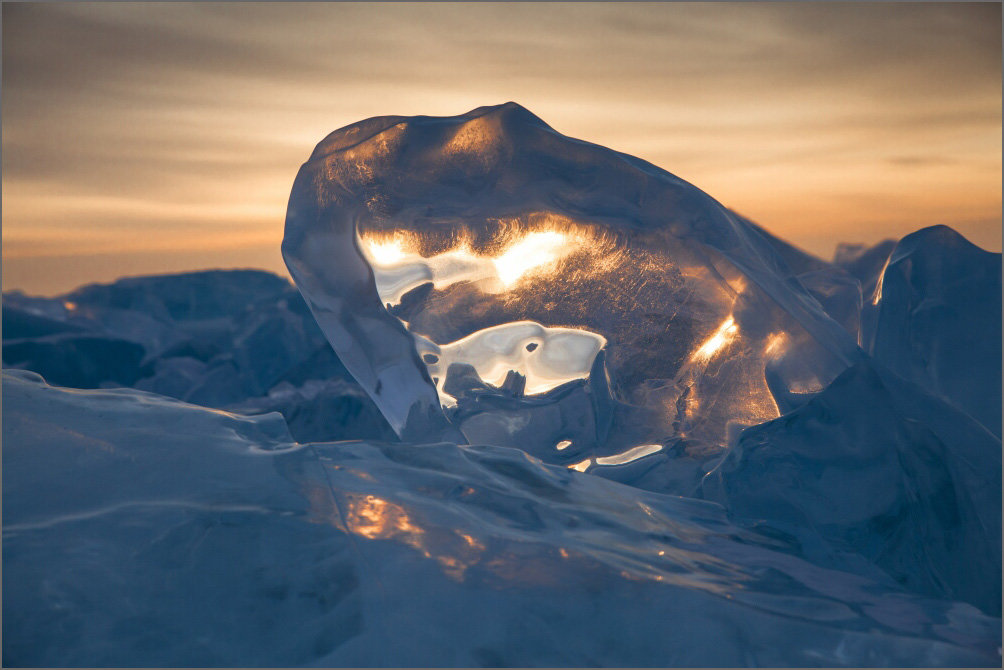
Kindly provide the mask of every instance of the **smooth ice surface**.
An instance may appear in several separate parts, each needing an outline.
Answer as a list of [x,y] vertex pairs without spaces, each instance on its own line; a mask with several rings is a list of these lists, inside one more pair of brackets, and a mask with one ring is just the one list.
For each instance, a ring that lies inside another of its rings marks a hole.
[[511,373],[519,373],[523,378],[523,394],[534,395],[549,391],[569,381],[588,378],[596,357],[606,342],[602,336],[581,329],[546,327],[534,322],[520,321],[482,329],[458,341],[440,346],[423,338],[418,340],[417,346],[439,391],[443,406],[456,405],[456,399],[443,390],[451,364],[470,365],[482,381],[500,388]]
[[4,371],[3,665],[138,666],[395,666],[998,665],[1001,623],[969,605],[911,595],[880,573],[852,574],[846,564],[820,568],[798,557],[798,545],[775,530],[734,526],[717,504],[648,492],[545,464],[513,448],[365,442],[295,444],[277,413],[249,419],[131,390],[75,391],[51,387],[29,373]]
[[1001,255],[982,250],[948,227],[940,226],[920,230],[900,240],[890,254],[881,274],[871,301],[875,324],[863,338],[870,353],[900,375],[929,389],[964,410],[997,436],[1001,436],[1002,399],[1000,377],[980,370],[1000,370],[1002,332]]

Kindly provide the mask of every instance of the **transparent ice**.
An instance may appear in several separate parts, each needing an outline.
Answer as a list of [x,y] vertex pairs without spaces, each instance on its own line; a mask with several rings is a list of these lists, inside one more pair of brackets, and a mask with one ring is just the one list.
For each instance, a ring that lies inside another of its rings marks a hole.
[[804,253],[672,175],[638,159],[561,135],[513,103],[452,117],[379,117],[343,128],[322,141],[296,177],[282,250],[297,286],[262,271],[207,272],[125,279],[51,298],[3,294],[3,660],[5,666],[989,666],[1001,663],[1001,255],[980,250],[944,226],[872,246],[842,245],[831,263]]
[[[779,416],[779,403],[823,387],[859,356],[855,324],[841,323],[848,301],[856,318],[860,296],[858,284],[822,275],[826,265],[782,243],[689,184],[652,165],[602,147],[562,136],[522,107],[511,103],[454,117],[380,117],[342,128],[322,141],[297,176],[290,202],[282,250],[291,274],[335,350],[402,438],[431,434],[520,447],[556,464],[611,456],[647,443],[668,447],[685,440],[691,452],[720,452],[732,431]],[[814,287],[833,295],[829,302],[815,300]]]

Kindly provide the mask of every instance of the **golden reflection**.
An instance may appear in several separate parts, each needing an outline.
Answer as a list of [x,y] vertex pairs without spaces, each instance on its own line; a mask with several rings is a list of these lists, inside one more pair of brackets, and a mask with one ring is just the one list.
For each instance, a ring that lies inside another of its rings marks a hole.
[[878,306],[882,299],[884,279],[885,275],[890,263],[892,256],[890,255],[886,260],[881,270],[878,275],[878,279],[872,298],[872,306]]
[[787,336],[785,332],[772,333],[767,339],[767,342],[764,351],[764,356],[775,356],[783,353],[787,344]]
[[64,308],[71,311],[76,309],[77,306],[75,302],[69,301],[64,301],[63,304]]
[[495,293],[508,291],[526,277],[538,275],[547,270],[553,271],[557,262],[583,249],[595,251],[611,246],[606,239],[554,217],[540,217],[543,224],[529,229],[518,229],[515,224],[507,223],[507,228],[485,249],[475,252],[466,236],[460,235],[454,239],[452,247],[429,256],[421,255],[422,241],[418,235],[404,231],[389,233],[364,233],[359,236],[360,248],[374,270],[378,291],[385,302],[395,303],[409,290],[430,281],[438,290],[462,281],[480,282],[481,290]]
[[482,551],[485,549],[484,544],[480,542],[477,538],[475,538],[470,535],[458,532],[458,534],[465,542],[469,547]]
[[511,286],[531,270],[547,265],[572,252],[575,246],[563,233],[552,231],[530,233],[509,247],[504,253],[492,260],[501,283],[507,287]]
[[347,517],[347,522],[350,530],[355,533],[371,539],[384,539],[402,535],[421,535],[424,531],[412,523],[410,518],[402,507],[372,495],[367,495],[361,498],[350,498]]
[[592,460],[588,458],[580,462],[566,466],[570,469],[573,469],[580,472],[586,472],[588,468],[592,465]]
[[346,523],[348,531],[368,539],[395,540],[418,551],[426,558],[434,560],[447,576],[458,581],[462,581],[468,568],[481,560],[481,555],[486,548],[483,542],[471,535],[457,531],[444,531],[434,528],[428,532],[422,528],[402,506],[374,495],[347,494]]
[[735,322],[733,316],[730,315],[719,327],[712,336],[701,345],[694,353],[691,358],[692,361],[707,362],[720,350],[733,340],[738,332],[738,326]]
[[367,240],[367,249],[373,261],[380,265],[390,265],[399,262],[405,258],[404,241],[401,237],[395,237],[383,240],[373,239]]

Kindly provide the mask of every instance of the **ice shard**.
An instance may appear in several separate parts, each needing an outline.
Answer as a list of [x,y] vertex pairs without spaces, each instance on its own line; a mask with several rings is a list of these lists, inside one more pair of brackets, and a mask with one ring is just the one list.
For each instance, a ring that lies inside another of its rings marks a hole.
[[1001,370],[1002,313],[1001,254],[982,250],[948,227],[936,226],[917,231],[901,239],[890,252],[873,293],[867,302],[874,324],[863,334],[866,350],[901,376],[917,383],[965,411],[1000,439],[1002,416],[1000,376],[985,372]]

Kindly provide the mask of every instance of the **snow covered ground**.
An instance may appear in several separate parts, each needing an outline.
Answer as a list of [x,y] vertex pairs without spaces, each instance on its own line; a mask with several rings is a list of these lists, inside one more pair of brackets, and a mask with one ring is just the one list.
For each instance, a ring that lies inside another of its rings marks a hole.
[[525,109],[511,103],[454,117],[379,117],[338,130],[319,144],[293,185],[283,250],[295,282],[251,269],[133,278],[49,298],[3,294],[3,662],[9,666],[483,666],[934,666],[1001,664],[1001,255],[983,251],[943,226],[868,248],[843,245],[831,263],[799,251],[677,177],[637,159],[560,135]]

